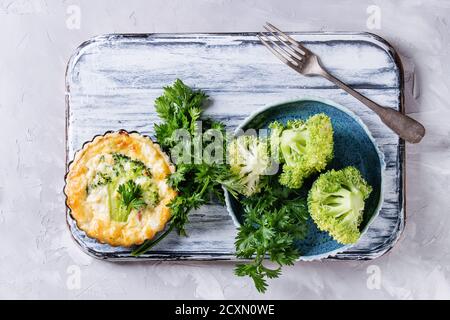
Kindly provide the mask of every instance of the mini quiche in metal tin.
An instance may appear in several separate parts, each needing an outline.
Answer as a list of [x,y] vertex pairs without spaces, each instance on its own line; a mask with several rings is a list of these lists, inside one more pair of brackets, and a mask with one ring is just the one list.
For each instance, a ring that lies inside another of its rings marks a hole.
[[170,188],[167,182],[168,175],[176,169],[171,165],[168,156],[151,139],[137,133],[129,133],[122,130],[117,132],[111,132],[96,137],[77,152],[66,176],[66,185],[64,190],[66,197],[66,203],[79,228],[89,236],[103,243],[107,243],[114,246],[129,246],[141,244],[146,240],[154,237],[156,233],[163,230],[171,215],[168,203],[176,196],[176,192]]

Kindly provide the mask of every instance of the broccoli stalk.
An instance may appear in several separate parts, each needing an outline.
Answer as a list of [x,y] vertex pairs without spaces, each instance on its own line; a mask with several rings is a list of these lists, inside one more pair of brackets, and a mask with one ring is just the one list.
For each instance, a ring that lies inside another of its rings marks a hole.
[[271,131],[271,148],[278,148],[278,153],[284,163],[281,175],[279,180],[281,184],[290,188],[300,188],[303,184],[304,180],[313,173],[322,171],[333,156],[333,129],[329,117],[322,113],[314,115],[305,121],[301,120],[289,120],[285,126],[278,122],[274,122],[270,125]]
[[311,216],[320,230],[326,231],[337,241],[343,244],[349,244],[357,242],[360,236],[359,226],[363,218],[363,213],[365,204],[365,200],[369,197],[372,189],[362,177],[360,173],[355,167],[350,166],[338,171],[332,170],[320,175],[320,176],[314,183],[308,195],[308,206]]

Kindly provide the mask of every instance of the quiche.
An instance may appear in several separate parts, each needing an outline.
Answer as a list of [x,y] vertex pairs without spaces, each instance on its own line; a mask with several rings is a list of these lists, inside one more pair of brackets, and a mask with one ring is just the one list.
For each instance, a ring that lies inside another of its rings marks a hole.
[[161,151],[160,147],[149,138],[136,133],[129,133],[122,130],[117,132],[112,132],[95,138],[76,153],[74,160],[69,166],[65,185],[66,202],[72,216],[77,221],[77,226],[89,236],[103,243],[107,243],[114,246],[130,246],[140,244],[146,240],[154,237],[156,233],[163,230],[171,215],[168,204],[176,195],[175,191],[168,186],[167,179],[168,175],[174,172],[174,168],[170,163],[166,154]]

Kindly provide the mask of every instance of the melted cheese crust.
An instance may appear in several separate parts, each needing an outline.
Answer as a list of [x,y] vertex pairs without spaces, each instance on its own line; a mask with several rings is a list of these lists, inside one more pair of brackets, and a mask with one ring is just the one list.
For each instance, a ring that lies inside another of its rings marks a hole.
[[[67,197],[66,203],[71,210],[71,214],[76,221],[79,228],[85,231],[87,235],[103,243],[107,243],[114,246],[130,246],[140,244],[146,240],[154,237],[156,233],[163,230],[171,215],[167,204],[176,196],[176,192],[167,185],[166,178],[175,169],[171,165],[166,154],[162,152],[158,145],[153,143],[150,139],[136,133],[128,133],[124,131],[110,133],[97,137],[91,142],[86,144],[83,149],[77,152],[74,160],[70,165],[66,180],[65,193]],[[87,195],[87,186],[95,174],[104,163],[99,160],[102,155],[107,155],[112,153],[121,153],[133,159],[139,160],[151,169],[152,177],[158,187],[160,202],[155,208],[147,208],[140,212],[132,211],[126,222],[120,222],[109,219],[108,204],[106,186],[100,187]]]

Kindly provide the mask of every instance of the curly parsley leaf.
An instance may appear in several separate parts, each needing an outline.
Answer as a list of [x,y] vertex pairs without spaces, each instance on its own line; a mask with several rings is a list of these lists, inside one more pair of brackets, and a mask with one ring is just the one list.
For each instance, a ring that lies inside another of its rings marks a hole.
[[146,203],[143,198],[143,192],[141,186],[137,184],[132,180],[128,180],[128,181],[118,186],[117,192],[119,197],[119,208],[113,212],[113,219],[117,221],[126,221],[132,209],[138,210],[146,206]]
[[[256,287],[259,292],[265,292],[267,287],[267,279],[279,277],[283,265],[292,265],[301,256],[296,247],[295,242],[305,237],[307,233],[307,227],[308,211],[305,197],[297,194],[293,191],[287,191],[277,183],[276,179],[272,179],[270,186],[263,190],[264,197],[257,195],[241,199],[244,211],[244,222],[238,230],[235,243],[237,258],[252,259],[252,262],[238,265],[235,270],[237,276],[248,276],[252,278]],[[265,257],[279,266],[275,269],[270,269],[263,264]]]

